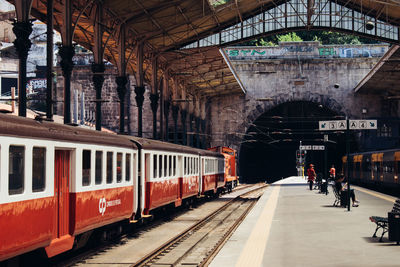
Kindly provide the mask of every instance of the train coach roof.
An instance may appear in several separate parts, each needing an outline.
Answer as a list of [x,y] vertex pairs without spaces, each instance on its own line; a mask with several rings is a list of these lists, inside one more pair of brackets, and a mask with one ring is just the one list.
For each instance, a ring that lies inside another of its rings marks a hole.
[[65,125],[52,122],[34,120],[32,119],[10,115],[0,114],[0,136],[7,136],[24,137],[47,140],[66,141],[80,143],[88,143],[93,144],[117,146],[121,147],[136,148],[135,144],[124,138],[115,134],[96,131],[79,127]]
[[165,142],[149,139],[129,136],[125,136],[134,142],[136,142],[141,145],[143,149],[152,150],[159,150],[173,152],[183,153],[194,154],[204,156],[208,156],[219,157],[223,158],[223,155],[219,153],[207,150],[200,149],[171,143]]

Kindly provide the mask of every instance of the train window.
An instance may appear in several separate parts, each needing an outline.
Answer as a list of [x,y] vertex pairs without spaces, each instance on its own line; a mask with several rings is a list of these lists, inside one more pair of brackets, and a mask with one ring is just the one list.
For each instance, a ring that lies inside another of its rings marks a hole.
[[168,165],[169,171],[169,176],[170,176],[174,175],[172,173],[172,157],[170,154],[169,159],[169,167]]
[[187,157],[185,158],[186,164],[185,171],[185,175],[188,175],[189,173],[189,158]]
[[153,155],[153,178],[157,178],[157,155]]
[[117,183],[118,183],[122,182],[122,162],[123,154],[121,153],[117,153]]
[[168,160],[167,155],[164,155],[164,176],[167,177],[168,175],[167,168],[167,164]]
[[130,176],[131,176],[130,172],[131,164],[131,154],[126,153],[128,154],[126,154],[125,167],[125,179],[126,181],[130,181]]
[[162,155],[159,155],[159,176],[161,179],[162,175],[162,165],[163,167],[162,160]]
[[173,159],[173,174],[175,177],[176,173],[176,156],[174,156]]
[[82,186],[86,186],[90,185],[90,180],[91,162],[91,151],[89,150],[83,150],[82,153]]
[[191,158],[191,174],[194,174],[194,158]]
[[46,148],[35,147],[33,148],[32,157],[32,191],[35,192],[40,192],[45,190],[45,183],[46,171],[45,173],[46,165]]
[[24,190],[24,180],[25,174],[24,176],[25,154],[25,147],[23,146],[10,146],[9,149],[9,194],[11,195],[18,194],[22,194]]
[[106,182],[109,184],[113,182],[113,152],[107,152],[107,168],[106,173],[107,177],[106,178]]
[[186,175],[186,171],[187,165],[186,157],[184,157],[184,175]]
[[103,179],[102,173],[103,153],[102,151],[96,151],[95,162],[95,184],[97,185],[102,183]]

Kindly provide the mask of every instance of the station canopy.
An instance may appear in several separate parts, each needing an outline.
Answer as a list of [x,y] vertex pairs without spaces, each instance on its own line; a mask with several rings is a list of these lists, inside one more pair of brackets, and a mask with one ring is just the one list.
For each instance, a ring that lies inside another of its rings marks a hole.
[[[125,56],[129,58],[127,71],[133,74],[137,71],[135,46],[139,43],[143,43],[145,56],[144,67],[146,71],[145,78],[149,81],[151,77],[151,57],[158,56],[162,68],[170,70],[172,75],[178,76],[192,90],[202,95],[236,93],[245,91],[237,80],[229,65],[220,52],[219,47],[226,44],[219,43],[213,47],[205,48],[196,47],[184,52],[182,48],[219,33],[233,26],[243,25],[253,18],[260,22],[260,15],[291,1],[255,0],[102,0],[103,6],[103,16],[102,23],[106,29],[102,39],[106,42],[105,59],[115,64],[118,62],[118,29],[124,24],[128,32],[127,36]],[[338,0],[330,2],[344,6],[348,10],[354,10],[363,16],[362,19],[370,18],[375,21],[379,20],[391,25],[400,26],[400,0]],[[74,38],[75,42],[91,50],[94,44],[95,5],[98,1],[71,0],[73,4],[73,21],[76,25]],[[303,1],[298,0],[296,4],[298,9],[292,8],[296,11],[302,9],[311,19],[320,4],[320,10],[326,10],[326,1],[313,0]],[[33,0],[32,9],[32,15],[42,21],[46,21],[46,0]],[[58,31],[63,23],[63,5],[65,1],[54,1],[55,27]],[[351,17],[351,11],[344,14],[338,14],[342,18]],[[301,27],[310,29],[307,25]],[[215,59],[208,59],[213,55]],[[241,42],[240,38],[235,42]],[[400,34],[397,29],[395,33]]]
[[381,95],[382,96],[389,100],[392,99],[400,99],[400,46],[396,45],[393,45],[374,67],[359,83],[354,90],[356,93]]

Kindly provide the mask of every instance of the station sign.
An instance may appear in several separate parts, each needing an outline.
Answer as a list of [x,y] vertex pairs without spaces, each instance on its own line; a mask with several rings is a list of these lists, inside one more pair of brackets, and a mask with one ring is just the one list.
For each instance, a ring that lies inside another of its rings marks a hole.
[[[346,130],[347,128],[347,124],[346,120],[332,120],[330,121],[319,121],[319,130],[322,131],[326,131],[331,130],[335,131]],[[377,129],[377,120],[349,120],[349,129],[352,130],[366,130]]]
[[349,129],[352,130],[358,130],[373,129],[377,129],[377,120],[349,120]]
[[332,130],[336,131],[341,130],[346,130],[346,120],[333,120],[329,121],[319,121],[319,130]]
[[300,148],[300,150],[325,150],[325,146],[323,145],[301,145]]

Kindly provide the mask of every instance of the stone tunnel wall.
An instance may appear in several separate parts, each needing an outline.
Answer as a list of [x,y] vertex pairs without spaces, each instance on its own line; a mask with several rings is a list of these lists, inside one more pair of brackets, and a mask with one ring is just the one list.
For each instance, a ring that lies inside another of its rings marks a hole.
[[[362,118],[362,108],[367,108],[367,117],[379,117],[381,113],[381,100],[374,95],[354,95],[353,90],[358,83],[372,68],[378,62],[379,58],[327,58],[323,59],[308,58],[304,59],[289,59],[251,60],[240,60],[232,61],[233,66],[247,91],[246,95],[215,98],[211,99],[211,122],[210,132],[211,146],[220,145],[227,145],[239,150],[241,140],[249,127],[261,114],[282,103],[293,101],[308,101],[321,104],[342,115],[347,115],[351,118]],[[268,100],[268,97],[272,99],[268,101],[260,101],[260,99]],[[336,83],[339,87],[335,88]]]

